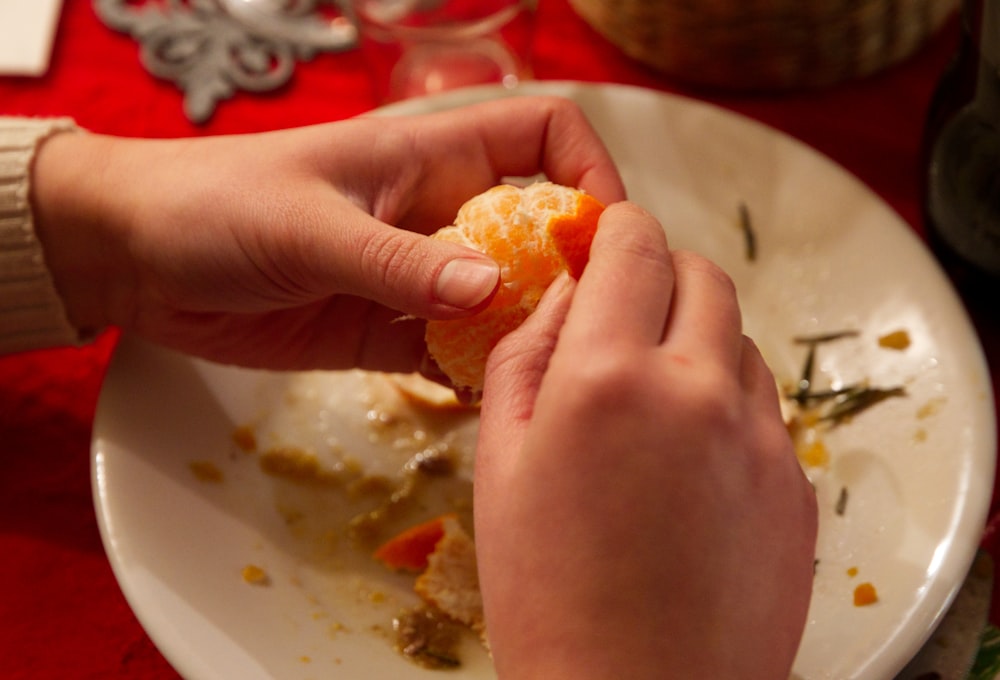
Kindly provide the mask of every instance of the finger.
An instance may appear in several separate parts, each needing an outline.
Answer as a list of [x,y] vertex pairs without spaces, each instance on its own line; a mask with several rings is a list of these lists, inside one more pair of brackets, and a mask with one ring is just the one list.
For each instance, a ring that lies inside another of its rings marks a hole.
[[781,407],[781,396],[774,375],[754,341],[747,336],[743,336],[743,342],[740,379],[742,388],[749,398],[757,407],[765,420],[760,422],[765,422],[769,421],[775,423],[787,433]]
[[[498,106],[488,112],[496,121],[486,117],[478,120],[495,168],[501,175],[526,175],[541,171],[553,182],[581,188],[606,204],[624,200],[626,196],[624,185],[609,152],[581,109],[570,100],[552,97],[504,99],[505,106]],[[523,152],[523,148],[536,149],[535,167],[523,166],[524,160],[532,158]],[[527,147],[518,148],[516,140],[508,141],[506,137],[526,137]]]
[[[484,153],[491,175],[485,180],[491,185],[508,176],[532,176],[541,172],[554,182],[583,189],[605,204],[625,200],[625,188],[610,153],[580,108],[570,100],[557,97],[512,97],[439,113],[418,121],[423,133],[418,137],[419,143],[429,145],[424,151],[424,158],[439,157],[442,167],[431,172],[439,176],[455,163],[455,152],[467,154],[472,161],[477,153]],[[461,183],[482,183],[484,179],[471,172],[456,180]],[[488,187],[464,188],[465,198]],[[441,149],[450,149],[449,153],[442,156]],[[464,145],[455,144],[464,137]]]
[[[499,267],[491,258],[471,248],[392,227],[352,207],[344,211],[333,227],[319,219],[304,220],[289,228],[294,232],[286,238],[270,235],[268,251],[264,255],[271,263],[270,279],[281,282],[291,277],[301,277],[313,295],[349,294],[375,301],[400,313],[427,319],[454,318],[472,313],[486,306],[499,285]],[[297,285],[288,285],[294,292]]]
[[[512,118],[533,126],[527,129],[544,129],[544,140],[538,145],[542,161],[540,170],[552,181],[585,190],[604,203],[609,204],[626,199],[626,189],[609,151],[580,108],[569,100],[556,98],[545,98],[532,101],[511,101],[522,110],[513,111]],[[513,147],[501,143],[496,149],[498,162],[505,160],[502,155]],[[546,121],[544,126],[532,121],[532,110],[537,118]]]
[[549,287],[536,309],[521,326],[504,337],[491,352],[486,368],[480,427],[480,445],[482,450],[491,451],[498,449],[512,450],[511,437],[525,426],[531,417],[537,394],[574,294],[575,282],[565,273]]
[[581,277],[564,333],[567,342],[578,343],[606,342],[620,340],[631,343],[660,344],[671,302],[674,276],[665,234],[659,223],[648,213],[632,204],[622,203],[609,206],[602,215],[591,247],[590,260]]
[[672,258],[676,280],[671,317],[664,336],[664,346],[673,353],[720,363],[720,369],[739,371],[743,349],[742,323],[736,290],[732,280],[722,269],[707,259],[688,251],[673,251]]

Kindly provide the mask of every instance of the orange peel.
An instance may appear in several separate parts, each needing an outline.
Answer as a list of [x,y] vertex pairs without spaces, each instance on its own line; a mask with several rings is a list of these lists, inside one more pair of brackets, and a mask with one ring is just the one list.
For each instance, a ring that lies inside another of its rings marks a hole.
[[428,322],[425,338],[429,353],[456,388],[478,393],[482,391],[486,361],[489,354],[502,337],[519,326],[535,309],[543,293],[562,271],[578,279],[588,261],[590,246],[604,204],[581,190],[549,182],[538,182],[522,188],[511,185],[496,186],[472,198],[461,207],[453,224],[436,232],[433,237],[467,246],[491,256],[500,266],[500,287],[488,306],[472,316],[453,320],[433,320]]

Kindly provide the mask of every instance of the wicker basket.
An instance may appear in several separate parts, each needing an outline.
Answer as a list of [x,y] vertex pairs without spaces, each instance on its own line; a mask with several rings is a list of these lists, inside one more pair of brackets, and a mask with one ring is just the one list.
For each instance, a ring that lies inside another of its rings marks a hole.
[[679,80],[698,85],[735,90],[783,90],[826,85],[871,74],[912,54],[945,21],[959,0],[569,0],[577,12],[597,30],[632,57]]

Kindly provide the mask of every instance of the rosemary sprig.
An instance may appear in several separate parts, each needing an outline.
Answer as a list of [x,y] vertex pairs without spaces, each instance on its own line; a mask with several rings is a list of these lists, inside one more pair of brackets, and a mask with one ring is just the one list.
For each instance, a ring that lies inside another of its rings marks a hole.
[[845,338],[852,337],[857,337],[860,331],[848,329],[839,331],[807,336],[797,336],[793,338],[793,343],[801,345],[816,345],[834,341]]
[[786,396],[802,407],[813,406],[828,402],[833,402],[826,412],[818,417],[822,421],[838,424],[891,397],[905,396],[905,389],[901,386],[885,388],[872,387],[858,383],[835,389],[813,391],[813,378],[817,347],[822,344],[850,337],[856,337],[859,333],[853,329],[810,336],[801,336],[793,338],[793,343],[807,346],[808,350],[801,374],[794,391]]
[[837,399],[834,404],[820,419],[824,421],[839,423],[844,421],[891,397],[905,396],[905,389],[899,386],[888,388],[865,387],[849,391]]
[[818,345],[848,337],[855,337],[859,333],[854,330],[844,330],[835,332],[811,336],[798,336],[792,339],[795,344],[808,345],[808,353],[794,393],[790,396],[801,406],[805,406],[812,396],[811,390],[812,386],[816,351]]
[[751,262],[755,261],[757,257],[757,241],[749,210],[746,204],[741,201],[738,206],[740,226],[742,232],[744,236],[746,259]]

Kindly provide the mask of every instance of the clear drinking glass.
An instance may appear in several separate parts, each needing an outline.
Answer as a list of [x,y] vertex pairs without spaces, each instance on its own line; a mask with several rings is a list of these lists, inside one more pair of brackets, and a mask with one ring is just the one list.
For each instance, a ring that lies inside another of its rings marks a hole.
[[530,53],[536,0],[349,0],[347,6],[359,32],[360,44],[371,69],[376,94],[380,101],[387,102],[473,85],[495,83],[510,87],[530,76]]

